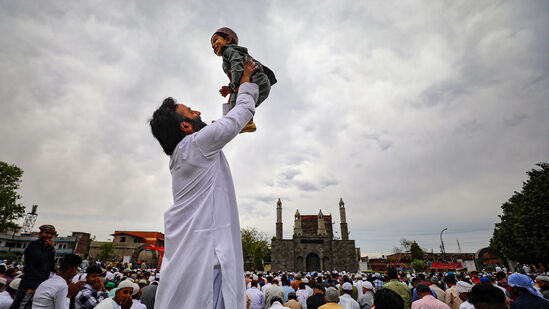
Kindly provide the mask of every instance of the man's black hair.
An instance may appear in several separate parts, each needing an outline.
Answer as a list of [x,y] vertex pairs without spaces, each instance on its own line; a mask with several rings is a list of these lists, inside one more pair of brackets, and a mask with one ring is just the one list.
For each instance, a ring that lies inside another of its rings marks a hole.
[[300,282],[298,286],[300,290],[301,289],[305,289],[305,283],[304,282]]
[[414,283],[422,281],[418,278],[416,277],[412,279],[411,282],[412,286],[414,286]]
[[387,272],[389,279],[398,279],[398,274],[396,268],[392,267],[389,267],[387,270]]
[[497,309],[502,308],[507,308],[505,303],[506,299],[505,295],[503,291],[489,283],[480,283],[475,285],[474,285],[471,291],[468,295],[468,301],[473,304],[477,308]]
[[6,266],[2,264],[1,266],[0,264],[0,274],[5,274],[7,269],[6,270]]
[[[221,37],[226,40],[229,35],[225,33],[219,32],[217,32],[212,35],[217,35]],[[228,44],[234,44],[236,45],[235,41],[234,43],[234,39],[235,38],[231,37],[231,42]]]
[[170,97],[164,99],[162,104],[153,114],[150,124],[153,136],[158,140],[166,154],[171,155],[179,142],[185,137],[185,133],[180,128],[180,123],[184,121],[183,117],[176,113],[176,103],[174,99]]
[[454,276],[450,275],[447,275],[444,279],[445,282],[448,283],[456,285],[454,284],[456,284],[456,280]]
[[421,282],[417,284],[416,289],[417,293],[428,293],[432,294],[432,293],[428,285],[424,283]]
[[272,304],[276,301],[280,302],[282,304],[284,303],[282,298],[281,298],[277,296],[276,296],[272,298],[270,304],[272,307]]
[[292,300],[291,299],[297,300],[297,298],[296,293],[292,292],[289,292],[288,295],[288,300]]
[[64,271],[68,270],[73,267],[78,267],[82,262],[82,261],[81,257],[75,254],[68,254],[61,258],[60,262],[60,266],[59,271]]
[[420,272],[417,276],[420,280],[425,281],[425,275],[421,273]]
[[377,291],[374,295],[374,304],[377,309],[387,309],[404,308],[404,303],[403,299],[400,295],[395,292],[391,290],[386,288],[382,288]]
[[351,280],[349,277],[350,276],[344,275],[342,279],[344,283],[347,282],[349,282],[350,284]]
[[98,265],[91,265],[86,269],[86,273],[87,275],[95,273],[101,275],[102,275],[103,271]]

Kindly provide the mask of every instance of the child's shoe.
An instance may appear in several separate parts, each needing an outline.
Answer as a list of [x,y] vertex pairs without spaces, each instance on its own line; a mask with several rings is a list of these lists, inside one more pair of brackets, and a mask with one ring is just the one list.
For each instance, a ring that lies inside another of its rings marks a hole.
[[252,119],[250,120],[241,131],[240,133],[256,132],[256,126]]

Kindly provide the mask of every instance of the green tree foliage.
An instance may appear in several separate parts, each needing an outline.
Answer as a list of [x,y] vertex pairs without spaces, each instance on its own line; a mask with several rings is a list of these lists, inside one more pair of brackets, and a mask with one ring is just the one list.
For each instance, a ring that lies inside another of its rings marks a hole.
[[505,257],[510,259],[528,263],[545,262],[549,262],[549,252],[548,248],[549,240],[549,232],[548,228],[549,216],[549,163],[540,163],[536,165],[541,169],[533,169],[527,173],[529,179],[524,182],[521,192],[515,192],[501,207],[504,213],[499,216],[502,222],[496,223],[493,235],[490,241],[490,247],[502,253]]
[[114,243],[110,242],[105,242],[100,245],[100,251],[96,258],[99,260],[104,261],[110,261],[114,256]]
[[411,259],[414,260],[423,260],[424,256],[424,252],[423,251],[415,240],[414,240],[410,246]]
[[426,266],[425,262],[421,259],[422,260],[416,259],[411,262],[411,267],[413,270],[417,272],[421,272],[425,271],[426,267]]
[[260,270],[262,271],[264,267],[263,262],[262,250],[260,246],[258,246],[255,251],[254,253],[253,262],[253,266],[255,270]]
[[0,232],[4,232],[8,230],[17,228],[16,220],[17,220],[23,217],[25,213],[25,207],[17,201],[22,197],[16,192],[19,188],[23,171],[22,169],[14,165],[10,165],[4,162],[0,161]]
[[271,262],[271,250],[269,241],[267,235],[259,231],[255,228],[242,228],[241,231],[242,246],[243,250],[244,266],[246,270],[250,270],[256,266],[254,261],[262,261],[261,264],[262,266],[264,262]]

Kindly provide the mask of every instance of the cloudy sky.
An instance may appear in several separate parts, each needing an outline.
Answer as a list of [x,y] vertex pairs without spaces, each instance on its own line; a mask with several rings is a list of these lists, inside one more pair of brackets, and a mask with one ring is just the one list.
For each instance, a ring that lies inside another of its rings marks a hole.
[[276,73],[279,82],[256,113],[257,132],[236,137],[225,149],[235,182],[242,227],[253,227],[274,236],[277,198],[283,200],[284,237],[291,237],[296,208],[301,214],[332,213],[336,231],[339,231],[338,198],[345,200],[350,235],[369,256],[390,253],[403,237],[417,240],[424,249],[439,251],[439,233],[444,227],[447,251],[457,252],[457,238],[463,251],[472,252],[487,245],[502,205],[526,178],[525,172],[548,160],[549,148],[549,39],[549,1],[251,1],[247,2],[189,1],[0,1],[0,160],[18,165],[25,171],[20,191],[24,205],[39,204],[37,224],[54,223],[62,235],[84,230],[105,241],[114,230],[142,230],[163,231],[163,213],[172,203],[168,158],[151,135],[147,120],[167,95],[200,111],[205,122],[221,117],[220,86],[228,82],[221,68],[221,59],[213,54],[209,41],[214,30],[224,25],[236,30],[242,46]]

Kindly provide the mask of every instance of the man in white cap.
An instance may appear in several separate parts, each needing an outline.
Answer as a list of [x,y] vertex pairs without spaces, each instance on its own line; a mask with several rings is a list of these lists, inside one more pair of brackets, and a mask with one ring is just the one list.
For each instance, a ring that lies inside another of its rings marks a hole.
[[94,309],[129,309],[133,306],[132,296],[134,289],[134,283],[129,280],[123,280],[118,286],[116,290],[114,298],[107,298],[97,305]]
[[11,281],[6,288],[1,294],[0,292],[0,309],[8,309],[12,303],[20,283],[21,280],[22,279],[18,278]]
[[363,278],[361,273],[357,273],[355,276],[355,280],[354,280],[353,284],[357,289],[358,294],[357,297],[357,301],[363,293],[362,290],[362,288]]
[[320,309],[343,309],[346,307],[344,307],[339,304],[338,305],[339,299],[339,291],[335,288],[333,287],[329,287],[326,291],[326,299],[327,303],[317,308]]
[[136,283],[133,283],[132,300],[132,304],[131,309],[147,309],[147,306],[140,301],[141,296],[141,292],[140,285]]
[[257,275],[253,275],[251,283],[251,287],[246,291],[249,296],[250,296],[251,302],[251,309],[263,309],[265,305],[265,295],[258,288],[258,279],[259,279]]
[[549,276],[545,275],[541,275],[536,277],[536,280],[535,280],[538,285],[540,289],[540,291],[544,297],[545,298],[549,300]]
[[361,309],[370,309],[373,305],[373,298],[374,300],[373,292],[374,288],[372,283],[366,280],[362,282],[362,287],[359,289],[363,292],[361,296],[359,296],[358,301],[359,304]]
[[458,281],[456,284],[456,293],[457,291],[459,298],[464,302],[460,305],[459,309],[475,309],[474,305],[472,304],[468,301],[468,293],[470,293],[473,286],[473,285],[463,281]]
[[343,306],[346,309],[360,309],[360,306],[357,301],[356,301],[352,298],[353,290],[353,286],[350,282],[347,282],[343,283],[342,288],[343,293],[340,298],[339,303],[339,305]]

